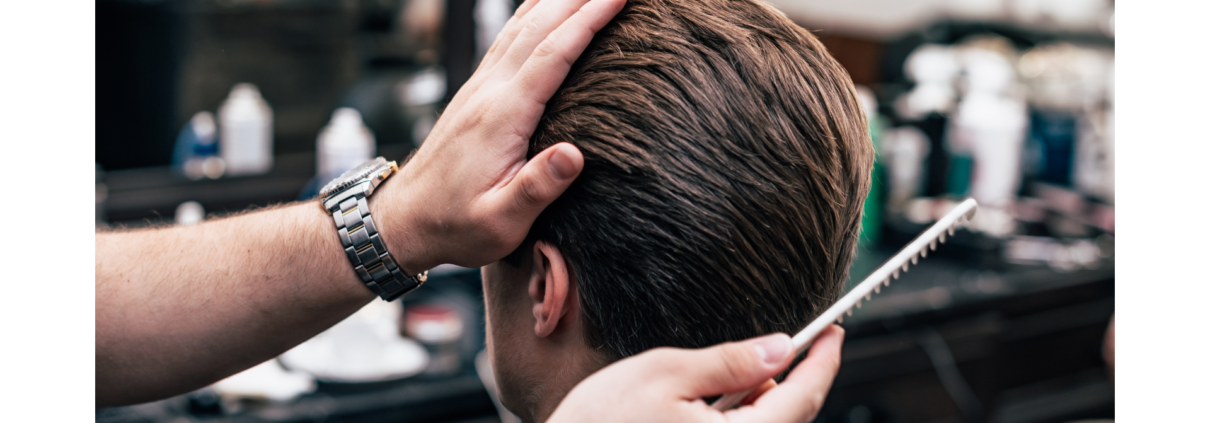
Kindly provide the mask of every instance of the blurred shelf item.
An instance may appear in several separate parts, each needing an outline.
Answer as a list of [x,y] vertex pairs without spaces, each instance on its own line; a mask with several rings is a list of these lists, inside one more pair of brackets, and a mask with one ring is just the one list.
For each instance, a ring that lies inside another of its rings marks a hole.
[[317,138],[317,169],[316,174],[320,181],[331,181],[345,172],[375,157],[375,138],[371,130],[364,125],[360,111],[353,108],[341,107],[334,112],[330,121],[320,132]]
[[218,110],[219,153],[224,162],[225,173],[233,176],[263,174],[272,167],[273,157],[273,114],[272,109],[262,96],[256,85],[249,83],[236,83]]
[[[277,360],[287,369],[309,375],[319,381],[331,383],[369,383],[403,379],[418,374],[431,365],[432,357],[416,340],[400,336],[397,326],[402,311],[398,304],[379,301],[372,301],[349,317],[281,355]],[[461,339],[459,333],[455,340]]]
[[1073,0],[1058,2],[1039,0],[920,0],[910,1],[880,0],[818,1],[770,0],[769,3],[797,22],[809,28],[879,40],[890,40],[939,21],[950,20],[987,22],[999,25],[1011,25],[1030,30],[1113,37],[1114,3],[1104,0]]
[[439,304],[417,304],[405,307],[401,328],[406,335],[419,341],[424,347],[431,359],[426,372],[431,375],[450,374],[456,373],[460,370],[461,360],[460,341],[464,331],[463,317],[452,308]]

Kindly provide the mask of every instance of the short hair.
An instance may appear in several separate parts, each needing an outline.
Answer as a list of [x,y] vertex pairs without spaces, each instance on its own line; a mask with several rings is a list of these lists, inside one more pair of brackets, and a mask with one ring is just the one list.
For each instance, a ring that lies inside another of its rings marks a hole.
[[505,260],[516,266],[536,240],[558,246],[578,283],[588,344],[616,360],[659,346],[695,348],[776,332],[795,333],[839,297],[853,256],[874,157],[865,117],[848,74],[814,36],[759,0],[629,0],[626,6],[593,40],[550,101],[530,141],[529,156],[561,141],[571,142],[585,154],[581,176],[535,222],[524,246]]

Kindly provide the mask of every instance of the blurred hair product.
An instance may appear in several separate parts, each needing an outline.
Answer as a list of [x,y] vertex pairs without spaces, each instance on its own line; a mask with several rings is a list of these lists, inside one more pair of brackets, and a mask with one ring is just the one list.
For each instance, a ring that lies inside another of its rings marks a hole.
[[225,171],[225,163],[218,155],[217,127],[213,114],[207,111],[203,111],[195,114],[181,131],[178,136],[173,155],[173,162],[174,172],[191,180],[198,180],[204,177],[215,179],[219,178]]
[[966,137],[954,137],[951,122],[951,128],[947,130],[947,136],[944,150],[948,155],[948,166],[945,181],[945,193],[954,196],[965,196],[969,194],[972,175],[974,168],[974,160],[972,146],[965,141],[957,142]]
[[476,61],[481,60],[489,48],[493,45],[497,35],[501,33],[505,25],[512,16],[517,3],[512,0],[476,0],[474,8],[474,13],[476,44]]
[[1114,90],[1113,53],[1105,50],[1094,50],[1088,55],[1099,59],[1099,73],[1085,71],[1095,83],[1087,83],[1084,104],[1077,119],[1075,143],[1075,157],[1073,165],[1073,184],[1078,190],[1111,204],[1114,200]]
[[945,144],[945,134],[947,127],[947,116],[953,109],[956,96],[955,81],[961,70],[955,50],[947,46],[935,44],[925,44],[920,46],[910,54],[904,64],[904,74],[917,84],[912,90],[896,99],[894,107],[897,114],[917,127],[927,136],[929,143],[929,153],[925,175],[924,195],[929,196],[945,195],[950,166],[950,160]]
[[1070,187],[1073,164],[1076,124],[1076,116],[1070,112],[1047,110],[1032,110],[1030,118],[1029,161],[1025,167],[1035,180]]
[[1090,110],[1078,116],[1076,124],[1075,149],[1075,156],[1073,164],[1073,184],[1080,192],[1094,196],[1109,203],[1113,203],[1113,157],[1112,110]]
[[329,123],[320,131],[317,141],[317,173],[320,183],[324,184],[345,172],[369,160],[374,156],[376,149],[374,135],[364,123],[360,114],[357,110],[352,108],[343,107],[335,110]]
[[915,126],[903,126],[885,131],[881,141],[880,161],[884,163],[889,182],[888,208],[893,211],[900,212],[906,211],[909,200],[921,194],[930,147],[928,136]]
[[[1017,77],[1011,64],[997,54],[982,50],[971,50],[964,53],[964,66],[966,70],[967,94],[960,102],[952,119],[948,140],[955,157],[951,164],[950,190],[957,195],[969,194],[984,207],[1003,210],[1011,206],[1019,190],[1021,178],[1021,156],[1027,130],[1027,106],[1022,100],[1009,95]],[[968,157],[968,169],[961,169],[962,157]]]
[[175,221],[177,225],[184,226],[192,226],[201,222],[204,218],[205,212],[203,206],[199,203],[195,201],[187,201],[179,204],[175,211]]
[[925,44],[920,46],[909,55],[904,64],[905,75],[917,84],[912,90],[897,99],[894,106],[898,114],[908,120],[922,120],[931,113],[948,113],[953,107],[955,95],[954,88],[954,80],[960,71],[954,52],[949,47],[935,44]]
[[396,88],[397,97],[404,110],[404,119],[412,123],[411,136],[413,144],[417,147],[421,145],[436,124],[438,105],[446,97],[446,76],[436,68],[430,68],[418,72],[398,84]]
[[452,307],[436,304],[423,304],[407,307],[404,311],[404,327],[406,335],[417,340],[423,344],[429,352],[431,360],[425,373],[439,375],[457,373],[461,366],[461,351],[459,346],[463,333],[464,325],[461,317]]
[[[1033,110],[1031,114],[1031,134],[1026,162],[1028,173],[1032,179],[1064,186],[1072,186],[1076,163],[1077,146],[1082,116],[1096,110],[1112,93],[1108,91],[1104,81],[1112,78],[1112,50],[1082,46],[1066,43],[1051,43],[1037,45],[1022,55],[1017,66],[1028,90],[1029,102]],[[1089,147],[1102,150],[1095,141]],[[1100,153],[1088,151],[1094,157]]]
[[269,171],[273,163],[273,116],[271,108],[263,98],[255,85],[248,83],[241,83],[235,85],[218,111],[220,151],[228,175],[245,175],[260,174]]

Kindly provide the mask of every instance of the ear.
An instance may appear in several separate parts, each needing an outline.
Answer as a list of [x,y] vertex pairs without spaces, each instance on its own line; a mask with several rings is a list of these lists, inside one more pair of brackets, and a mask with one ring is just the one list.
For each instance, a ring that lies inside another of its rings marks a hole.
[[539,241],[535,243],[533,255],[534,262],[528,288],[531,301],[533,305],[533,313],[536,321],[535,328],[535,335],[539,337],[547,337],[553,333],[562,319],[567,313],[572,299],[568,298],[569,293],[570,277],[567,265],[561,253],[558,248],[548,243]]

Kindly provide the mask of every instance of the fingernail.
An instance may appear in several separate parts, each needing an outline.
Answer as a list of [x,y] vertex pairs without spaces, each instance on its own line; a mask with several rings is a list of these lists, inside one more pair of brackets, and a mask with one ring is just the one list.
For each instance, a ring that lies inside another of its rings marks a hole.
[[572,157],[569,151],[572,147],[561,145],[557,145],[548,162],[551,171],[554,176],[559,179],[567,179],[575,176],[579,169],[575,161]]
[[755,341],[754,348],[761,359],[768,364],[777,364],[782,362],[792,349],[791,340],[787,335],[778,333],[761,338]]

